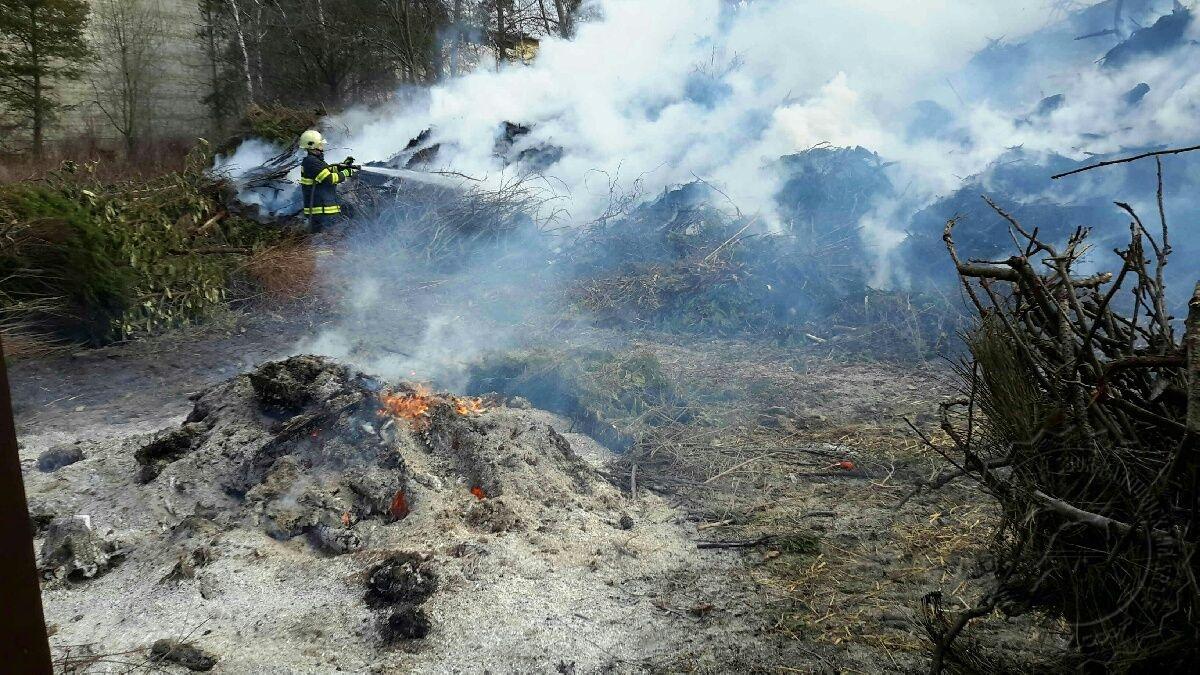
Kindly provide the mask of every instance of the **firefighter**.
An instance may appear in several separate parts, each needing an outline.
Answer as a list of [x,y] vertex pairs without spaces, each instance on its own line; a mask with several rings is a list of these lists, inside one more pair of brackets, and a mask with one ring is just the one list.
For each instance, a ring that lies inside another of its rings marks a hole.
[[307,153],[302,162],[300,183],[303,197],[303,213],[309,217],[310,226],[314,232],[320,231],[343,214],[343,208],[337,198],[337,185],[353,176],[355,172],[352,167],[354,159],[349,157],[339,164],[327,164],[324,158],[325,139],[318,130],[307,130],[300,136],[300,145]]

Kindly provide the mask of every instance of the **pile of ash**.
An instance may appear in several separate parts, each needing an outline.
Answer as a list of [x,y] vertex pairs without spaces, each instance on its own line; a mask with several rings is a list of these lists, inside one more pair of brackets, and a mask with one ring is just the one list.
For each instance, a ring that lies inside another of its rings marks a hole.
[[[337,554],[363,549],[365,531],[359,523],[386,524],[405,519],[414,511],[439,506],[443,493],[460,498],[470,495],[465,521],[496,533],[518,526],[521,516],[505,494],[520,493],[523,502],[547,505],[571,502],[592,493],[599,476],[574,454],[568,441],[547,424],[532,424],[521,416],[504,415],[504,408],[490,409],[483,401],[436,394],[406,383],[392,386],[322,357],[300,356],[269,364],[198,394],[193,410],[180,427],[161,432],[135,452],[141,483],[166,483],[180,491],[221,488],[221,501],[231,501],[241,515],[281,541],[306,536],[320,551]],[[197,494],[201,501],[219,499],[215,494]]]
[[[553,656],[597,672],[620,659],[669,658],[682,642],[709,640],[652,604],[682,578],[722,579],[711,570],[741,563],[698,554],[686,515],[646,490],[633,500],[603,476],[613,454],[562,417],[502,397],[464,398],[371,377],[330,359],[299,356],[266,364],[193,395],[193,407],[178,425],[153,433],[111,438],[81,430],[80,459],[48,473],[35,468],[42,443],[27,448],[29,490],[45,579],[45,607],[55,646],[95,645],[96,653],[153,652],[152,657],[237,672],[414,671],[475,672],[484,664],[504,672],[535,672]],[[206,658],[191,658],[181,645],[202,649]]]

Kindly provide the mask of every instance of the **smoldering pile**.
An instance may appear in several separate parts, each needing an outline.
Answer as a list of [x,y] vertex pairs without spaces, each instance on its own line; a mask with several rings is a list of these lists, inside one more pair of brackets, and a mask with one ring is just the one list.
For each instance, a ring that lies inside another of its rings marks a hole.
[[549,425],[528,419],[530,415],[479,400],[434,394],[412,384],[390,385],[321,356],[299,356],[268,364],[196,395],[195,407],[180,427],[162,432],[135,452],[142,483],[166,484],[199,500],[230,505],[242,520],[252,522],[276,539],[288,540],[305,535],[321,551],[334,554],[363,549],[373,527],[404,520],[414,511],[434,509],[450,498],[470,505],[463,516],[471,523],[495,531],[511,529],[525,514],[506,497],[510,492],[545,508],[592,494],[600,479],[573,451],[569,442]]
[[[121,502],[138,504],[141,517],[153,517],[150,504],[165,504],[171,517],[157,527],[170,527],[166,537],[142,529],[124,533],[121,550],[80,517],[64,517],[51,522],[42,549],[46,578],[70,591],[94,594],[97,583],[122,588],[178,559],[161,581],[165,588],[198,583],[203,598],[229,591],[214,591],[210,569],[238,548],[229,539],[265,535],[317,565],[330,556],[344,556],[363,578],[363,602],[374,614],[383,643],[426,638],[434,623],[424,608],[445,574],[462,576],[455,561],[487,554],[486,542],[504,537],[503,546],[523,550],[524,540],[568,522],[609,523],[615,533],[628,525],[619,492],[550,425],[556,418],[521,404],[510,409],[499,395],[485,399],[436,394],[417,384],[384,382],[325,357],[297,356],[263,366],[193,395],[194,406],[181,425],[121,446],[117,452],[136,461],[136,474],[128,474]],[[128,552],[130,561],[111,574]]]
[[[611,603],[614,582],[635,593],[664,593],[664,578],[708,573],[715,560],[695,557],[695,530],[664,500],[642,489],[634,499],[604,477],[612,453],[591,437],[574,432],[570,420],[499,395],[466,398],[372,377],[326,357],[298,356],[266,364],[193,395],[194,405],[178,425],[147,435],[82,438],[79,461],[31,476],[30,492],[45,575],[46,612],[56,645],[92,645],[86,655],[71,647],[71,659],[111,653],[149,653],[156,639],[196,646],[228,672],[350,670],[422,670],[422,664],[465,673],[491,663],[501,670],[531,671],[557,651],[597,671],[614,658],[635,659],[672,651],[693,629],[648,602]],[[567,615],[589,606],[589,620],[545,632],[542,617]],[[175,654],[166,642],[156,651]],[[648,646],[640,636],[660,636]]]

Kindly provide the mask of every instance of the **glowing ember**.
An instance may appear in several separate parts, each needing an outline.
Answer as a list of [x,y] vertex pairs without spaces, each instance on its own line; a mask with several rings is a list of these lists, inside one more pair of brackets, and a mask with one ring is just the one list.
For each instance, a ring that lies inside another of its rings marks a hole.
[[402,490],[397,492],[393,500],[389,509],[389,514],[396,520],[401,520],[407,517],[410,511],[409,506],[404,491]]
[[486,498],[486,494],[483,489],[479,486],[475,486],[470,489],[470,493],[478,499],[482,501]]

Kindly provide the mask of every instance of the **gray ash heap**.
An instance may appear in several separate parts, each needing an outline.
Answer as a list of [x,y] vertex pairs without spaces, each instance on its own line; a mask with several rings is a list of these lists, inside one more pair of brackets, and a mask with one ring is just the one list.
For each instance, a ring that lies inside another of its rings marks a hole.
[[[359,522],[386,524],[405,519],[413,509],[427,507],[435,494],[451,488],[476,499],[467,521],[497,532],[514,527],[518,519],[502,498],[509,486],[503,475],[520,465],[531,467],[549,461],[570,481],[569,494],[591,493],[586,469],[567,441],[550,427],[514,429],[489,413],[482,400],[434,394],[417,385],[401,384],[393,387],[328,359],[306,355],[272,363],[198,394],[194,408],[179,428],[162,432],[135,452],[142,482],[168,482],[182,491],[201,482],[219,488],[242,514],[274,538],[285,541],[305,535],[326,554],[359,550],[365,545]],[[537,445],[533,448],[512,441],[522,436]],[[424,472],[410,465],[416,456]],[[549,493],[557,486],[541,485]]]
[[[690,629],[648,602],[610,603],[617,580],[630,593],[663,593],[678,575],[711,577],[714,559],[696,557],[693,531],[671,505],[644,490],[633,500],[603,476],[612,454],[592,438],[573,432],[570,420],[497,396],[465,398],[371,377],[330,359],[298,356],[261,366],[193,395],[193,408],[179,424],[155,433],[115,438],[97,435],[78,446],[85,458],[49,473],[35,471],[31,492],[47,590],[47,620],[63,645],[93,644],[94,654],[145,651],[158,660],[207,666],[226,672],[330,672],[334,663],[351,672],[476,671],[482,663],[507,671],[532,672],[560,647],[586,668],[600,670],[615,657],[639,658],[694,637]],[[546,616],[570,616],[586,606],[590,621],[569,628],[541,623]],[[546,630],[530,637],[531,621]],[[660,636],[648,648],[641,636]],[[193,659],[188,647],[204,650]]]

